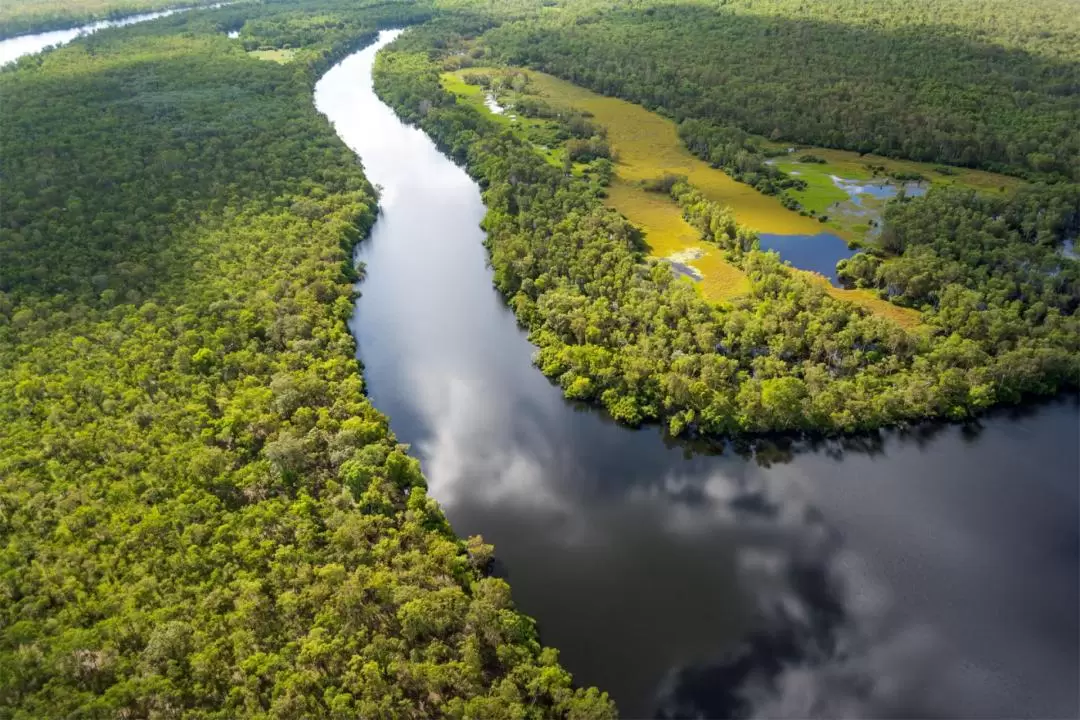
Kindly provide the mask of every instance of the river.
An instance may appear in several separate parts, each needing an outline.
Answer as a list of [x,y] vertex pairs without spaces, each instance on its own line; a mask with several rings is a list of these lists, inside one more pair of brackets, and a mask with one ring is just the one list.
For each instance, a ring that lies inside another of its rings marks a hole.
[[1023,413],[1000,413],[970,427],[942,426],[814,446],[761,448],[757,453],[702,454],[665,443],[656,428],[630,430],[613,424],[600,413],[570,403],[530,363],[533,348],[492,286],[479,226],[484,211],[478,186],[419,130],[405,125],[372,93],[371,68],[375,52],[395,35],[384,31],[376,44],[350,56],[326,73],[316,87],[315,101],[382,190],[380,219],[357,252],[368,268],[352,322],[371,397],[422,463],[433,492],[460,535],[481,534],[496,546],[499,570],[509,578],[518,605],[537,620],[545,643],[556,646],[576,681],[610,691],[625,717],[821,716],[1076,717],[1077,711],[1080,514],[1080,414],[1075,400],[1057,401]]
[[[25,55],[34,54],[52,46],[63,45],[81,36],[92,34],[102,29],[129,25],[168,16],[175,13],[193,9],[192,7],[183,7],[148,13],[136,14],[110,20],[103,20],[77,27],[16,36],[0,40],[0,67],[12,62]],[[217,8],[229,3],[220,3],[204,7]]]

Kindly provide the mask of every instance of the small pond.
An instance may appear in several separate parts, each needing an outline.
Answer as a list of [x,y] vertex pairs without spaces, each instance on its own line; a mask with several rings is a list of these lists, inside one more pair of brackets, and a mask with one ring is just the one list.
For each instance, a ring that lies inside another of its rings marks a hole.
[[500,105],[493,93],[485,93],[485,98],[484,103],[487,109],[494,114],[499,115],[503,114],[505,112],[505,108]]
[[811,271],[825,276],[834,285],[840,285],[836,269],[836,265],[839,260],[848,258],[855,254],[856,250],[849,248],[846,242],[835,234],[824,232],[813,235],[804,235],[759,234],[760,246],[762,251],[775,250],[784,261],[799,269]]
[[877,200],[886,200],[897,196],[901,187],[903,187],[907,196],[917,196],[924,195],[927,191],[927,187],[920,183],[914,182],[899,183],[894,181],[869,182],[844,178],[832,174],[830,177],[834,185],[848,194],[852,202],[858,205],[862,204],[862,195],[868,195]]

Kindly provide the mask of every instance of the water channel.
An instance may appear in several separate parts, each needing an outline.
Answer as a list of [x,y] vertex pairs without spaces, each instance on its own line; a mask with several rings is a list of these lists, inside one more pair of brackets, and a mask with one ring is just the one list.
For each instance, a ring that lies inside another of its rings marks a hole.
[[[0,40],[0,67],[13,62],[23,56],[37,53],[49,47],[66,44],[79,37],[89,35],[106,28],[119,27],[147,21],[194,9],[193,7],[182,7],[160,11],[130,15],[114,19],[102,20],[77,27],[16,36]],[[229,3],[219,3],[203,7],[207,8],[217,8]]]
[[1080,586],[1080,414],[1075,398],[991,416],[974,426],[934,426],[839,442],[761,448],[756,452],[696,453],[665,442],[656,429],[629,430],[612,424],[601,413],[569,403],[529,362],[534,350],[491,285],[479,224],[484,212],[478,186],[419,130],[402,124],[371,90],[374,53],[395,35],[384,31],[378,42],[335,65],[317,84],[315,101],[382,190],[380,219],[357,252],[368,268],[352,323],[373,402],[391,417],[393,430],[421,460],[433,492],[460,535],[481,534],[496,546],[500,570],[509,577],[518,606],[538,620],[544,642],[560,648],[562,661],[579,682],[610,691],[625,717],[824,716],[865,717],[1076,717]]

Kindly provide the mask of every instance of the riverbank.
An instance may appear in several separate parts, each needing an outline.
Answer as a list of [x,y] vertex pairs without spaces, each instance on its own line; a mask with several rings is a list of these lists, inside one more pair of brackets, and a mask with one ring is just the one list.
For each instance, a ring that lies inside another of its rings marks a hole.
[[220,0],[204,0],[193,2],[171,2],[167,0],[81,0],[58,2],[35,0],[29,2],[14,0],[0,7],[0,41],[16,38],[23,35],[48,33],[79,28],[83,26],[113,26],[123,24],[134,16],[155,15],[220,4]]
[[[1010,311],[1011,349],[992,344],[966,321],[982,264],[1002,260],[989,255],[976,229],[953,241],[975,257],[952,271],[954,280],[945,288],[919,284],[920,272],[943,272],[948,265],[916,261],[936,250],[928,247],[885,259],[860,253],[844,269],[864,289],[838,292],[869,293],[874,285],[923,310],[923,325],[911,332],[832,298],[826,278],[817,283],[783,266],[776,255],[754,251],[755,237],[723,206],[700,193],[682,212],[707,241],[716,245],[753,283],[748,296],[714,308],[693,298],[693,279],[674,279],[666,264],[643,264],[641,232],[603,208],[608,183],[623,161],[594,114],[560,113],[541,105],[525,106],[521,114],[545,118],[552,127],[513,129],[514,111],[493,116],[483,102],[459,102],[438,80],[467,53],[446,46],[443,59],[422,56],[437,29],[423,28],[405,37],[375,70],[380,93],[404,119],[420,124],[448,154],[466,165],[487,189],[489,213],[485,221],[497,286],[540,348],[536,364],[573,399],[599,401],[615,419],[629,424],[658,419],[674,434],[791,431],[848,432],[942,417],[961,420],[1000,402],[1010,403],[1075,385],[1073,338],[1054,329],[1057,316],[1067,325],[1077,323],[1074,315],[1054,315],[1044,332]],[[1051,247],[1024,245],[1022,218],[1044,198],[1030,191],[1000,201],[962,193],[936,192],[899,206],[890,243],[902,249],[901,233],[909,232],[908,244],[945,243],[940,231],[927,236],[914,231],[928,222],[948,225],[954,212],[973,212],[1014,218],[999,243],[1062,263]],[[1048,300],[1066,314],[1074,267],[1056,275],[1045,289]],[[567,137],[560,168],[534,149],[546,131]],[[1038,287],[1048,283],[1029,263],[1000,268],[1016,282]],[[1076,222],[1069,213],[1069,188],[1058,188],[1058,225]],[[1036,361],[1043,370],[1033,377],[1015,363],[1020,355]],[[969,349],[967,363],[958,368],[953,349],[958,344]],[[500,81],[527,88],[529,78],[514,73]],[[462,82],[485,86],[492,81],[479,71]],[[670,267],[692,269],[690,255],[679,255]],[[467,49],[472,40],[455,41]]]
[[[355,158],[311,103],[318,67],[386,24],[408,22],[412,7],[382,4],[370,9],[341,6],[311,51],[315,61],[285,65],[251,59],[204,13],[191,13],[163,27],[133,28],[54,50],[40,63],[24,63],[0,73],[4,110],[0,141],[3,206],[0,230],[0,522],[5,540],[0,559],[0,666],[5,667],[0,716],[66,717],[84,714],[143,717],[157,712],[238,718],[269,715],[427,718],[509,714],[612,716],[611,704],[600,692],[576,689],[552,650],[540,646],[533,621],[514,608],[506,581],[487,575],[491,546],[455,537],[417,465],[389,432],[387,419],[368,400],[346,323],[353,296],[351,250],[376,220],[375,192]],[[268,32],[294,32],[310,18],[301,2],[251,8]],[[270,41],[255,22],[244,32]]]
[[[1068,644],[1038,632],[1047,619],[1068,634],[1075,623],[1075,565],[1062,555],[1036,565],[1026,550],[1074,533],[1078,407],[1063,402],[1040,405],[1031,416],[1009,417],[1002,411],[970,426],[928,425],[849,438],[747,443],[738,438],[723,449],[667,443],[658,428],[627,429],[581,403],[568,402],[530,363],[536,349],[492,285],[503,271],[484,252],[496,242],[479,225],[505,188],[488,182],[486,209],[479,187],[421,131],[388,118],[369,96],[358,67],[342,86],[335,127],[383,189],[381,218],[356,256],[367,268],[351,323],[373,403],[390,414],[393,433],[420,459],[434,495],[459,533],[480,533],[497,544],[497,566],[513,583],[515,597],[577,680],[609,689],[625,717],[777,715],[779,706],[796,716],[952,716],[1068,714],[1077,659]],[[1018,579],[1049,591],[1044,606],[1008,589]],[[436,128],[454,124],[435,95],[427,119]],[[408,56],[382,71],[426,68],[421,59]],[[1046,471],[1033,476],[1028,467],[1032,454],[1046,455]],[[1002,613],[1017,619],[1007,628],[998,621]]]

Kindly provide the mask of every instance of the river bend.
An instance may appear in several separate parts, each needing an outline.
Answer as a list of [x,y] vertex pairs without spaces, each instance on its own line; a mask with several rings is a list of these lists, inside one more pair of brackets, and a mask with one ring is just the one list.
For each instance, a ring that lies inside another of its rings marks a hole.
[[419,130],[405,125],[372,93],[372,58],[396,33],[384,31],[377,43],[341,61],[319,81],[314,100],[381,189],[381,217],[357,252],[368,268],[352,322],[371,397],[422,463],[431,487],[459,535],[480,534],[496,545],[500,571],[509,576],[518,606],[538,620],[545,643],[556,646],[576,681],[610,691],[624,716],[1077,717],[1080,509],[1077,402],[1069,399],[1019,414],[1000,413],[972,427],[937,426],[814,447],[774,448],[754,454],[694,454],[665,444],[656,429],[628,430],[569,402],[530,363],[533,348],[492,286],[479,225],[484,211],[478,186]]

